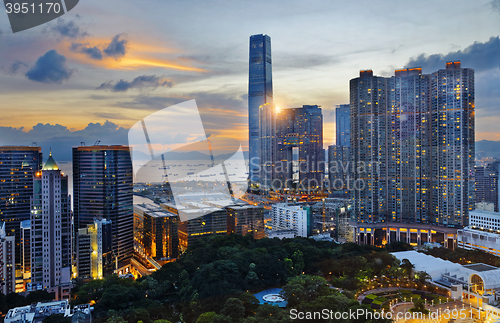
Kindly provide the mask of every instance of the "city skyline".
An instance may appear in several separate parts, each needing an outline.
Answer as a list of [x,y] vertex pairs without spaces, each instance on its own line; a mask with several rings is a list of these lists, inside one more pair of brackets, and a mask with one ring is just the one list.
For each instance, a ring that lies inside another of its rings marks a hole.
[[[79,5],[69,14],[47,25],[11,35],[5,21],[0,22],[2,47],[0,53],[3,62],[0,78],[5,114],[0,122],[1,144],[11,144],[14,139],[25,145],[38,140],[47,156],[49,147],[70,141],[72,146],[105,138],[117,141],[112,143],[126,144],[124,133],[136,120],[164,107],[193,98],[197,99],[207,133],[235,136],[247,148],[248,137],[246,96],[247,92],[248,37],[259,32],[270,35],[273,40],[274,103],[281,108],[298,107],[305,103],[321,105],[325,115],[324,148],[334,142],[334,107],[348,102],[348,81],[362,69],[371,68],[379,76],[390,76],[396,68],[421,66],[427,74],[447,60],[461,60],[463,66],[475,69],[477,85],[477,139],[500,140],[496,125],[500,117],[495,111],[499,106],[498,87],[500,76],[496,54],[500,45],[496,26],[500,24],[500,14],[497,1],[445,3],[397,4],[386,2],[373,8],[373,13],[359,20],[358,7],[367,3],[344,4],[316,2],[307,6],[295,2],[289,10],[277,4],[269,5],[269,11],[255,19],[260,23],[257,29],[246,12],[258,5],[232,9],[235,16],[243,15],[234,29],[226,27],[237,20],[232,17],[222,24],[211,24],[203,14],[208,8],[200,2],[197,9],[189,8],[194,16],[210,28],[191,30],[174,23],[161,23],[148,6],[142,15],[151,14],[155,28],[147,39],[139,35],[147,30],[143,23],[130,28],[112,25],[136,7],[130,5],[114,8],[108,22],[99,20],[101,14],[91,13],[90,6],[100,12],[110,14],[113,2],[100,3],[92,1]],[[163,9],[186,14],[188,8],[181,4],[163,5],[155,2],[155,11]],[[47,63],[60,67],[63,73],[58,78],[46,73]],[[326,21],[320,27],[304,25],[308,17]],[[411,9],[417,19],[401,19]],[[222,9],[217,15],[223,14],[222,3],[212,10]],[[337,32],[341,25],[346,27],[344,32]],[[223,41],[219,40],[221,32],[226,33]],[[469,24],[459,23],[466,18]],[[298,17],[298,22],[287,24]],[[329,15],[337,19],[326,19]]]

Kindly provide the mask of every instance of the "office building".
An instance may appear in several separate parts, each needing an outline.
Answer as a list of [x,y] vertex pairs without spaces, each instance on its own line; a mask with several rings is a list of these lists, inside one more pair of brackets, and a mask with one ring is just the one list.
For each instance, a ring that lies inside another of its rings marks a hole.
[[500,198],[499,181],[500,165],[500,161],[496,161],[491,163],[486,166],[475,166],[475,201],[476,205],[480,203],[489,203],[493,204],[493,211],[499,212],[499,202]]
[[5,230],[6,226],[6,222],[0,222],[0,281],[2,282],[0,290],[4,295],[15,292],[16,290],[15,263],[15,236],[7,236]]
[[112,256],[117,260],[119,269],[130,265],[130,260],[133,255],[133,171],[129,148],[125,146],[112,146],[100,145],[98,146],[82,146],[73,148],[73,175],[74,197],[74,235],[78,238],[78,230],[84,228],[93,223],[95,218],[103,218],[111,221],[112,231]]
[[264,104],[268,103],[272,103],[273,98],[272,77],[271,38],[267,35],[259,34],[261,35],[254,35],[250,37],[249,66],[248,110],[249,116],[249,178],[251,184],[259,183],[260,147],[259,132],[259,107]]
[[21,240],[21,263],[23,283],[23,288],[19,291],[24,291],[26,283],[31,282],[31,220],[26,220],[21,222],[20,229],[21,237],[20,242]]
[[276,123],[278,110],[274,104],[270,103],[266,103],[259,107],[259,129],[260,151],[260,190],[267,193],[272,187],[273,181],[275,178],[276,148]]
[[252,235],[254,239],[260,239],[265,236],[264,229],[264,209],[262,206],[246,205],[234,205],[226,207],[227,217],[227,233],[229,234],[233,233],[245,236],[248,234]]
[[187,202],[185,205],[175,205],[168,203],[161,204],[161,208],[177,216],[181,210],[187,216],[188,220],[179,223],[178,226],[179,253],[184,252],[188,246],[203,237],[213,235],[227,235],[227,216],[225,208],[221,208],[203,204]]
[[321,108],[316,105],[304,105],[304,107],[278,110],[273,104],[266,104],[261,106],[260,123],[262,127],[260,131],[261,145],[261,179],[260,184],[262,192],[275,191],[285,191],[292,190],[300,192],[321,189],[325,165],[323,145],[323,118]]
[[178,236],[179,216],[163,209],[159,205],[147,204],[136,204],[134,207],[134,238],[135,248],[140,254],[153,259],[160,264],[166,261],[176,259],[179,254],[179,240]]
[[105,275],[112,274],[116,268],[114,259],[112,255],[112,221],[105,219],[96,218],[93,224],[89,224],[86,228],[82,228],[78,230],[78,235],[76,248],[77,274],[78,278],[85,279],[102,279]]
[[42,288],[48,291],[71,283],[72,254],[70,197],[68,193],[68,177],[62,173],[51,154],[40,172],[35,175],[34,182],[33,196],[31,200],[31,229],[30,233],[31,243],[31,286],[38,289]]
[[22,221],[30,219],[30,199],[33,194],[33,179],[36,174],[42,167],[42,155],[40,147],[15,146],[0,146],[0,220],[6,222],[5,234],[15,236],[16,241],[15,243],[16,275],[20,282],[19,287],[22,288],[22,279],[23,275],[21,265],[21,242],[20,225]]
[[312,235],[312,215],[311,208],[306,205],[299,205],[283,203],[280,203],[272,205],[271,215],[273,223],[273,231],[280,231],[284,229],[290,229],[294,231],[295,237],[307,237]]
[[333,197],[344,198],[348,198],[350,193],[350,188],[352,183],[350,183],[351,179],[350,175],[351,169],[349,146],[332,145],[328,147],[328,170],[329,190]]
[[350,108],[349,104],[342,104],[336,106],[335,113],[335,122],[336,132],[335,145],[340,146],[346,147],[350,147]]
[[468,225],[468,213],[473,207],[474,188],[473,177],[474,155],[474,70],[460,67],[460,62],[448,62],[446,68],[424,76],[420,68],[396,69],[395,76],[388,78],[374,76],[371,70],[361,71],[359,77],[350,81],[351,132],[357,136],[351,136],[351,154],[353,185],[352,194],[355,220],[360,223],[377,223],[392,222],[422,224],[458,228]]
[[336,132],[335,145],[329,146],[328,149],[328,159],[329,167],[328,180],[329,192],[335,197],[344,198],[349,197],[350,183],[347,182],[351,179],[349,175],[351,170],[350,155],[350,108],[349,104],[345,104],[336,106],[335,115],[335,122]]

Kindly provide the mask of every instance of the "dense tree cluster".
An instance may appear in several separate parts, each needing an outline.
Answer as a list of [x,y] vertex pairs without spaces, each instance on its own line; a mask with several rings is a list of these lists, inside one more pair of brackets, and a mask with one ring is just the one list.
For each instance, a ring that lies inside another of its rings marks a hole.
[[[336,243],[303,238],[287,239],[254,239],[250,236],[229,235],[207,237],[189,246],[188,250],[175,262],[165,264],[161,269],[136,281],[110,276],[102,280],[94,280],[78,287],[74,292],[73,303],[96,302],[93,318],[96,322],[119,323],[125,321],[129,323],[151,323],[161,319],[180,320],[188,322],[289,322],[291,309],[317,309],[323,306],[330,309],[343,309],[360,306],[348,290],[356,290],[364,278],[391,272],[391,268],[400,265],[398,261],[385,250],[371,246],[363,246],[349,243],[340,245]],[[271,287],[283,287],[283,293],[289,305],[287,309],[281,309],[275,306],[261,305],[252,293]],[[328,284],[327,279],[336,286],[348,289],[340,293]],[[406,250],[408,245],[394,245],[392,250]]]

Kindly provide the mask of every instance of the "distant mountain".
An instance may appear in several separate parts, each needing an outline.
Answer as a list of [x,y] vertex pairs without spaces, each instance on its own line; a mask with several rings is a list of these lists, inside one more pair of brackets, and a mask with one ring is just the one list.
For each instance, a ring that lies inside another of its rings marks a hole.
[[477,141],[476,144],[476,157],[477,159],[481,159],[487,157],[496,158],[500,158],[500,141],[495,141],[483,140],[481,141]]

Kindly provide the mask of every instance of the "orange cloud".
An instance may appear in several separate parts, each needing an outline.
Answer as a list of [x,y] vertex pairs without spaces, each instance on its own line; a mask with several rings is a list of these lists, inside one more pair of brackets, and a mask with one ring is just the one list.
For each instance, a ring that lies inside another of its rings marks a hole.
[[[107,69],[130,70],[134,70],[148,68],[160,68],[192,72],[206,72],[207,70],[199,68],[190,64],[186,64],[186,59],[166,59],[165,56],[172,55],[179,52],[179,50],[172,48],[128,40],[126,55],[118,60],[112,57],[104,57],[100,60],[94,59],[83,53],[70,50],[71,45],[70,41],[61,42],[57,51],[64,54],[68,58],[83,64],[91,65]],[[110,39],[100,38],[94,38],[92,39],[86,39],[84,45],[91,47],[96,47],[102,50],[109,44]],[[155,57],[156,56],[161,56],[161,58]]]

